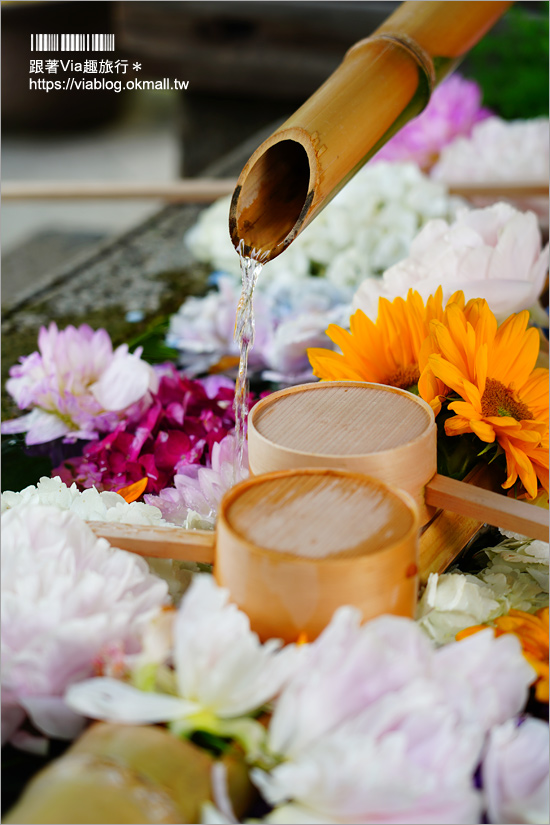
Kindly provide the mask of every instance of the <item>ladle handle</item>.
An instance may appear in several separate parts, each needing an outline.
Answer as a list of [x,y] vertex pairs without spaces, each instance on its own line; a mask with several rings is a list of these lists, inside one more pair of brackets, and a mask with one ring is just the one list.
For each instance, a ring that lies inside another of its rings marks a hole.
[[480,522],[488,524],[547,542],[549,537],[548,511],[521,501],[440,475],[436,474],[427,485],[425,490],[426,504],[432,506],[476,519]]
[[213,564],[214,560],[215,532],[206,530],[188,530],[184,528],[165,526],[150,526],[103,522],[89,522],[90,527],[98,538],[104,538],[113,546],[130,551],[143,556],[172,559],[182,561],[190,561],[207,564]]

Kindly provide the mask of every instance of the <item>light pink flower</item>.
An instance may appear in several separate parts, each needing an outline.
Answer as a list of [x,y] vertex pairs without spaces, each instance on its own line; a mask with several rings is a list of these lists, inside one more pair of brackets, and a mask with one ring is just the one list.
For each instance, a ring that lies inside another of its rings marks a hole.
[[93,675],[95,659],[106,645],[120,642],[129,652],[138,650],[139,633],[144,624],[168,598],[165,582],[149,573],[146,563],[136,555],[110,547],[105,540],[97,539],[86,523],[72,513],[40,505],[30,505],[8,511],[2,517],[2,714],[8,721],[2,736],[9,737],[27,713],[35,726],[50,736],[70,738],[78,732],[83,720],[67,709],[62,698],[67,686]]
[[489,628],[459,641],[440,648],[434,654],[434,677],[445,693],[449,706],[457,709],[464,719],[475,722],[485,732],[521,712],[527,700],[530,686],[536,678],[536,673],[523,656],[519,639],[511,634],[495,638],[493,630]]
[[103,328],[94,332],[87,324],[77,328],[70,326],[60,332],[54,322],[48,328],[42,327],[38,339],[39,351],[20,359],[21,363],[11,368],[6,388],[20,409],[33,409],[28,415],[2,424],[2,433],[27,432],[26,443],[30,445],[42,443],[64,436],[66,441],[97,438],[97,432],[111,432],[122,418],[131,419],[142,414],[151,401],[151,393],[157,389],[158,380],[152,367],[141,359],[141,348],[130,354],[127,345],[121,345],[114,352],[109,335]]
[[429,683],[416,681],[402,690],[387,693],[363,712],[318,741],[291,760],[280,764],[269,773],[253,771],[253,778],[270,804],[283,805],[267,819],[272,822],[382,823],[401,825],[405,823],[476,823],[480,821],[481,797],[474,787],[473,778],[483,743],[483,734],[472,725],[463,725],[456,714],[451,713]]
[[517,720],[512,719],[491,731],[488,745],[482,768],[482,783],[488,811],[489,822],[503,825],[529,823],[548,823],[550,814],[549,791],[549,735],[548,724],[539,719],[527,718],[518,725]]
[[481,107],[481,90],[475,82],[455,74],[446,80],[434,91],[430,100],[423,112],[407,124],[374,156],[371,163],[379,160],[394,161],[413,161],[426,170],[432,165],[444,147],[459,136],[470,134],[475,123],[490,116],[490,111]]
[[414,622],[397,617],[385,616],[360,626],[360,612],[352,608],[344,607],[337,610],[330,624],[316,641],[307,649],[307,661],[304,667],[293,679],[280,696],[271,721],[269,731],[269,746],[274,753],[292,756],[302,751],[318,739],[357,715],[367,706],[388,692],[402,688],[410,681],[421,677],[430,667],[433,646]]
[[486,208],[474,210],[460,210],[452,225],[441,219],[430,220],[411,243],[409,257],[388,269],[381,279],[367,279],[361,284],[354,297],[353,310],[361,309],[373,320],[377,319],[379,298],[384,297],[392,301],[398,296],[405,297],[412,287],[426,300],[441,284],[444,302],[457,290],[463,290],[466,300],[483,297],[499,319],[533,306],[541,293],[548,268],[549,247],[542,248],[541,235],[535,215],[531,212],[521,213],[503,202]]
[[242,465],[238,466],[238,452],[236,436],[231,433],[212,446],[211,467],[206,467],[196,464],[181,466],[174,478],[174,487],[165,488],[158,496],[150,495],[145,496],[146,503],[159,508],[164,518],[174,524],[205,529],[213,528],[220,502],[224,494],[235,484],[248,477],[248,450],[245,442]]
[[350,823],[478,823],[481,816],[482,798],[474,786],[474,775],[480,762],[487,731],[521,711],[534,675],[517,643],[501,645],[490,631],[437,650],[412,620],[386,615],[360,626],[358,612],[345,606],[336,612],[330,625],[305,652],[304,664],[279,696],[269,727],[268,745],[274,756],[274,768],[254,771],[253,778],[267,800],[278,807],[268,816],[268,822]]

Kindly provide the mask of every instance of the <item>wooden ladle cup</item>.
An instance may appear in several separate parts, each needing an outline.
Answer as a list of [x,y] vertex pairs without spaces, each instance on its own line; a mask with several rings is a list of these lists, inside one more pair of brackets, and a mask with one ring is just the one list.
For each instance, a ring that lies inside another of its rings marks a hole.
[[254,406],[249,417],[248,441],[250,470],[254,474],[303,467],[332,467],[362,472],[409,492],[419,506],[422,524],[426,523],[437,507],[538,539],[548,541],[548,513],[537,507],[436,474],[437,454],[435,419],[430,406],[420,398],[406,391],[384,385],[347,381],[304,384],[273,393]]

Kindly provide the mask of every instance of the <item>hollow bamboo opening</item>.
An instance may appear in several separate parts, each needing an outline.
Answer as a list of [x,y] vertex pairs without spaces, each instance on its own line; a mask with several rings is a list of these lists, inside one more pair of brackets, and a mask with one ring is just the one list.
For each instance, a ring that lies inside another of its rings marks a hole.
[[232,242],[237,249],[243,243],[245,256],[254,249],[269,260],[279,255],[366,162],[404,125],[425,107],[435,84],[456,67],[459,61],[508,8],[512,2],[435,1],[431,2],[406,2],[370,37],[357,43],[348,52],[343,62],[321,87],[252,156],[240,175],[231,203],[229,225]]
[[315,175],[307,149],[296,135],[281,135],[282,139],[263,149],[259,156],[253,155],[249,162],[250,168],[242,183],[234,192],[231,208],[233,219],[230,223],[232,238],[241,237],[245,243],[243,251],[248,257],[254,250],[259,253],[277,249],[277,255],[288,245],[299,231],[305,214],[312,199],[310,184]]

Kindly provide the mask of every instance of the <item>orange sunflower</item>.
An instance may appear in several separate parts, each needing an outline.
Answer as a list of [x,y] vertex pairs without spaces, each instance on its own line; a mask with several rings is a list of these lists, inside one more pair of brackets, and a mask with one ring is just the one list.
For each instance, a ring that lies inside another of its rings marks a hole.
[[[308,348],[308,356],[315,375],[323,380],[347,380],[379,383],[407,389],[416,385],[420,376],[419,355],[422,344],[428,335],[430,322],[435,319],[442,321],[445,315],[442,304],[442,289],[438,288],[435,294],[429,297],[426,304],[417,292],[409,290],[406,300],[400,297],[391,302],[383,298],[379,300],[378,318],[375,324],[362,310],[358,310],[350,317],[350,332],[334,324],[329,325],[326,334],[341,349],[341,353],[322,348]],[[464,299],[461,293],[450,299],[449,304],[457,298],[464,307]]]
[[538,332],[535,328],[527,329],[529,315],[527,311],[512,315],[499,327],[486,301],[476,298],[463,307],[458,300],[447,306],[445,323],[435,318],[430,325],[430,333],[419,355],[420,370],[419,393],[438,412],[441,406],[442,397],[450,394],[460,396],[449,404],[449,409],[456,414],[447,420],[445,427],[447,435],[473,433],[486,443],[497,442],[506,454],[507,478],[502,487],[510,488],[519,477],[530,499],[536,496],[539,482],[548,491],[548,434],[549,430],[548,369],[535,369],[540,341]]
[[[533,615],[526,612],[512,609],[507,615],[497,618],[493,623],[493,631],[497,637],[507,633],[511,633],[517,636],[521,643],[524,656],[538,674],[535,684],[535,694],[538,701],[548,703],[549,699],[549,608],[543,608]],[[459,641],[484,629],[490,625],[477,625],[466,629],[457,634],[456,639]]]

